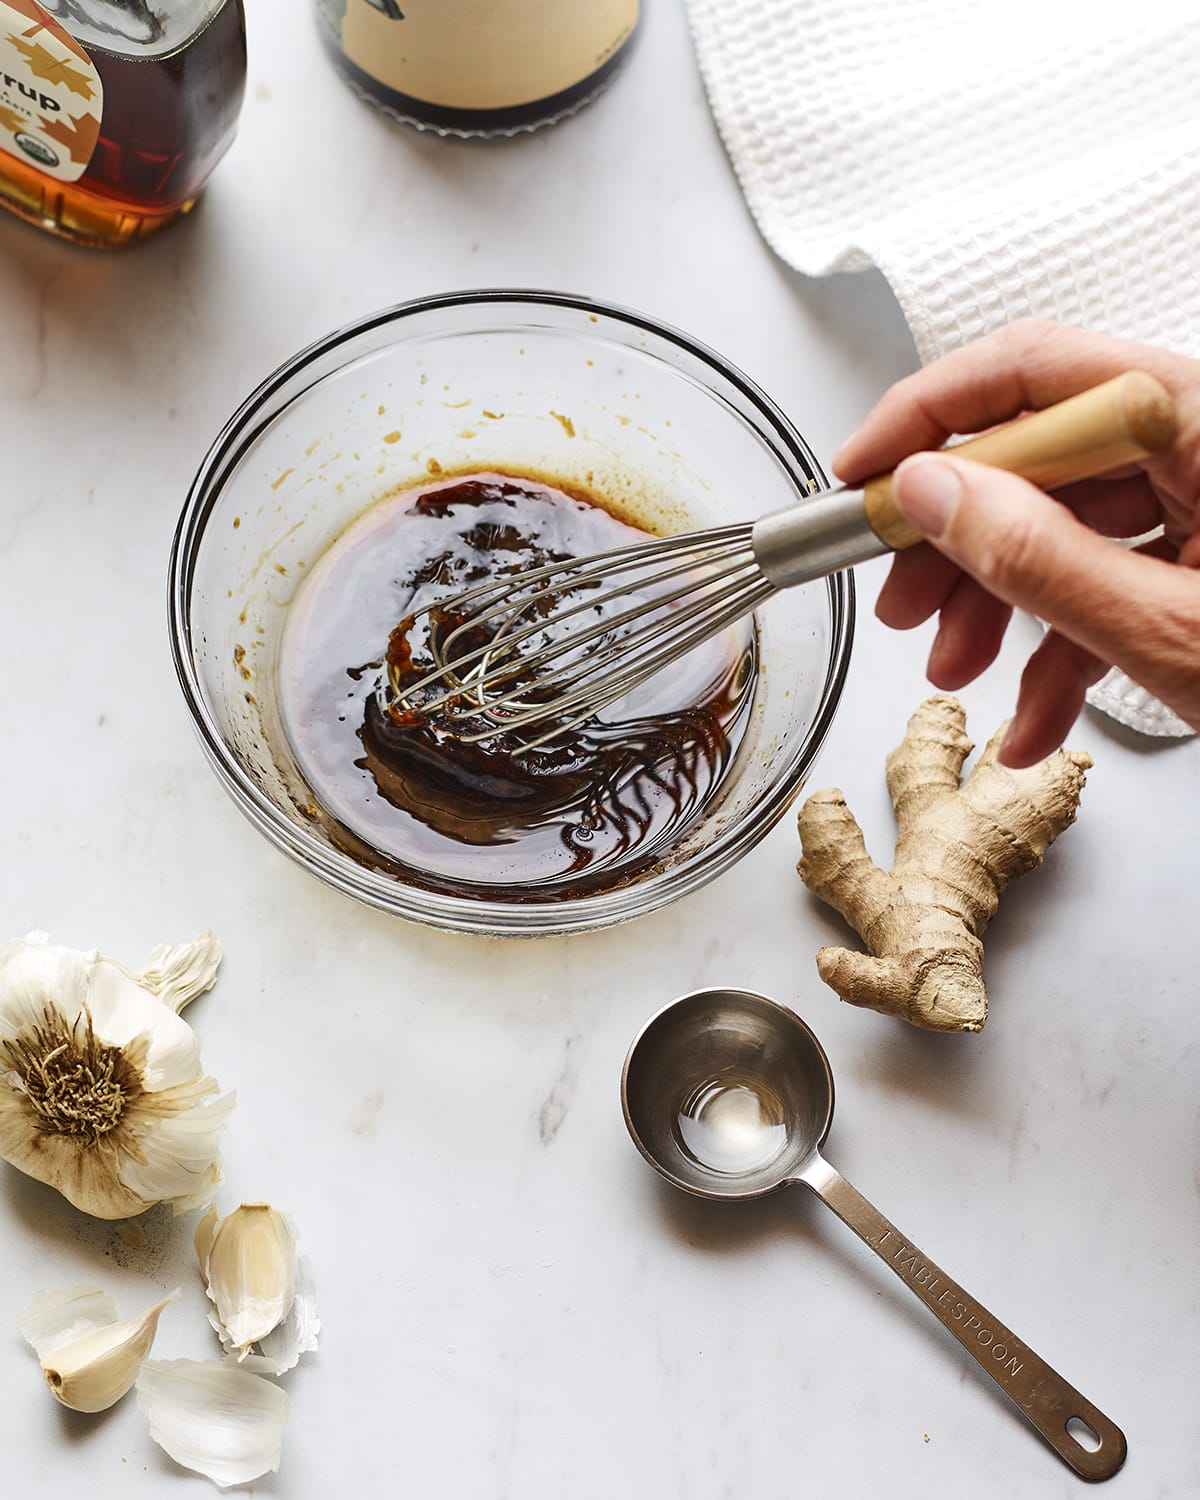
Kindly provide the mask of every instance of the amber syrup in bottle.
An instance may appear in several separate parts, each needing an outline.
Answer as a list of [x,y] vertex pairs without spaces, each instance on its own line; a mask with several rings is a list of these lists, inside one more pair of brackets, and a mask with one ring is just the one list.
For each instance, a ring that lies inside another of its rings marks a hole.
[[93,247],[123,245],[156,233],[190,210],[233,138],[244,92],[246,64],[243,0],[4,0],[0,0],[0,204],[50,232]]

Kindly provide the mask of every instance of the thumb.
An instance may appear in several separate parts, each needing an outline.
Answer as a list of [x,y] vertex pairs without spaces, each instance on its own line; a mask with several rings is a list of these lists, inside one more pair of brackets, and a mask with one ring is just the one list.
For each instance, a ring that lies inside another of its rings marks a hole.
[[[1195,682],[1196,651],[1200,648],[1200,580],[1194,571],[1129,551],[1081,523],[1067,508],[1021,478],[1001,470],[941,454],[917,454],[904,461],[896,471],[894,493],[897,506],[937,548],[999,598],[1036,615],[1093,655],[1119,666],[1151,691],[1169,699],[1178,695],[1180,669]],[[1161,691],[1168,681],[1175,691]]]

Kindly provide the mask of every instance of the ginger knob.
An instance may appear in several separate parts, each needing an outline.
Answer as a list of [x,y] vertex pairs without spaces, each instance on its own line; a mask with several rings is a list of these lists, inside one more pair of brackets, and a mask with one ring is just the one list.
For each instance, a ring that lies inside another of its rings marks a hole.
[[996,761],[1003,727],[992,738],[970,774],[961,780],[962,767],[973,746],[965,731],[965,713],[957,698],[942,693],[925,701],[911,717],[903,740],[887,759],[887,781],[898,827],[892,872],[881,870],[867,855],[861,830],[839,789],[817,792],[804,801],[798,819],[803,855],[797,868],[806,886],[841,915],[863,937],[867,953],[826,945],[817,954],[818,973],[843,999],[939,1031],[980,1031],[988,1014],[981,937],[1010,881],[1041,864],[1048,846],[1074,820],[1091,756],[1063,749],[1028,769],[1012,770]]

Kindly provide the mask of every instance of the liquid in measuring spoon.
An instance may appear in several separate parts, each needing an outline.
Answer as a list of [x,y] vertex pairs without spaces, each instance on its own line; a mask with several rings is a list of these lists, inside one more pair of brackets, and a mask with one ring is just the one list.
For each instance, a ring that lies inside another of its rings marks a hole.
[[765,1167],[777,1158],[787,1144],[787,1130],[782,1104],[762,1082],[732,1075],[708,1081],[692,1090],[677,1116],[678,1133],[686,1151],[695,1161],[717,1173],[739,1175]]

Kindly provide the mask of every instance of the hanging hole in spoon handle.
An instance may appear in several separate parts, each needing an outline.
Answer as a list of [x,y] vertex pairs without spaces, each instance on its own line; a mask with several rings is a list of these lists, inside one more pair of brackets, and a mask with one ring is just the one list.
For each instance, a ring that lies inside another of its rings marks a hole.
[[1088,1481],[1101,1481],[1114,1475],[1125,1461],[1128,1446],[1120,1429],[906,1238],[821,1156],[815,1152],[792,1179],[810,1188],[909,1286],[1075,1473]]
[[[1130,371],[1092,389],[963,442],[945,451],[1012,472],[1047,490],[1103,473],[1167,450],[1175,438],[1176,426],[1173,398],[1157,379],[1142,371]],[[890,472],[866,481],[862,487],[867,518],[875,534],[890,547],[900,550],[923,540],[921,534],[896,507],[892,496],[893,476]]]

